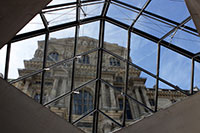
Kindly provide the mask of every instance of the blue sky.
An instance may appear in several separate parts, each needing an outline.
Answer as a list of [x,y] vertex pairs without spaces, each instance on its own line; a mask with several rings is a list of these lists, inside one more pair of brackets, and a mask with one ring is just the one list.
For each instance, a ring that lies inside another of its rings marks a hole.
[[[191,60],[163,47],[162,46],[161,53],[160,76],[165,79],[184,89],[189,89],[190,85]],[[131,57],[134,63],[138,65],[155,74],[156,74],[156,67],[157,45],[154,43],[137,35],[132,34],[131,45]],[[12,44],[12,49],[11,54],[9,76],[11,78],[18,78],[17,68],[24,68],[23,64],[23,60],[27,60],[32,58],[37,47],[37,40],[44,40],[44,36],[45,35],[29,39]],[[163,16],[176,21],[181,22],[189,16],[189,13],[183,0],[152,0],[152,1],[146,10]],[[165,39],[165,40],[174,44],[182,48],[187,49],[192,52],[195,53],[199,52],[200,44],[200,38],[180,30],[178,30],[171,39],[171,36]],[[153,35],[160,38],[161,37],[173,28],[173,27],[154,20],[149,18],[145,16],[141,16],[137,22],[134,26],[135,27]],[[127,41],[127,31],[126,31],[106,22],[105,37],[105,41],[115,43],[117,43],[122,46],[126,47]],[[135,17],[136,13],[130,11],[122,8],[115,5],[111,5],[107,15],[120,21],[130,25]],[[75,10],[73,9],[67,9],[62,11],[45,14],[49,22],[50,20],[50,26],[67,22],[74,20]],[[96,22],[82,26],[81,25],[80,36],[88,36],[98,38],[98,33],[97,26],[99,29],[99,22]],[[39,16],[36,16],[31,22],[19,32],[22,33],[33,30],[43,28],[42,22]],[[50,34],[50,38],[57,38],[74,37],[74,28],[68,29],[56,32]],[[87,7],[83,7],[84,11],[89,15],[85,17],[93,16],[100,13],[103,4]],[[199,63],[196,63],[195,68],[195,82],[194,86],[200,87],[200,78],[197,77],[200,73]],[[123,0],[123,1],[141,8],[146,1],[146,0]],[[3,73],[4,67],[6,48],[0,49],[0,56],[2,60],[0,66],[0,72]],[[155,84],[155,79],[154,79],[143,73],[142,72],[141,76],[147,78],[146,87],[153,87]],[[51,4],[62,3],[66,0],[60,0],[58,1],[54,0]],[[186,25],[194,27],[193,21],[189,21]],[[161,84],[161,88],[169,88],[167,85]],[[83,14],[81,18],[84,18]]]

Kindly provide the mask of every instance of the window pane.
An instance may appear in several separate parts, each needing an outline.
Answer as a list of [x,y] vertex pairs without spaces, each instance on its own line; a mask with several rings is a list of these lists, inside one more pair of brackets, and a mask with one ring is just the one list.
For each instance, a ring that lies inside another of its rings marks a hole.
[[127,24],[130,25],[131,25],[131,24],[134,20],[137,14],[137,12],[135,12],[128,10],[125,8],[123,8],[114,4],[110,4],[109,10],[108,11],[107,16],[115,19],[122,22]]
[[142,8],[145,3],[147,0],[118,0],[121,1],[130,5],[135,6],[141,8]]
[[184,1],[164,0],[153,0],[147,8],[146,10],[154,13],[167,18],[170,19],[174,20],[178,22],[180,22],[184,20],[184,19],[190,15],[187,9],[186,5]]
[[161,46],[161,50],[160,67],[160,77],[185,90],[191,89],[190,88],[190,84],[191,66],[191,60],[188,58],[172,51],[166,48],[162,47]]

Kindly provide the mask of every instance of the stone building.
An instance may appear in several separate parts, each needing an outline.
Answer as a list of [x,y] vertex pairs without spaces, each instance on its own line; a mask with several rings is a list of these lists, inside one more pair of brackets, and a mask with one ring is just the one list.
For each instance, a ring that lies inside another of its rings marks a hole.
[[[162,88],[161,90],[161,87],[158,91],[158,109],[161,110],[159,109],[164,109],[168,107],[169,107],[175,103],[180,101],[186,98],[187,96],[184,94],[178,91],[171,89],[166,89]],[[154,108],[154,100],[155,86],[152,88],[148,88],[146,89],[147,93],[146,94],[149,100],[149,102],[152,108]],[[197,86],[193,88],[194,92],[195,93],[196,93],[200,90],[199,89]],[[189,90],[183,90],[187,93],[189,93]]]
[[[123,100],[122,91],[125,81],[125,63],[110,55],[104,52],[103,54],[102,75],[102,79],[117,88],[114,89],[103,83],[101,84],[100,97],[100,109],[109,116],[119,122],[121,122],[122,118]],[[66,61],[57,66],[53,67],[46,71],[45,75],[44,90],[44,103],[49,101],[71,90],[72,68],[72,61]],[[96,78],[97,52],[94,52],[77,57],[75,65],[74,82],[74,89],[87,82]],[[146,79],[140,77],[141,71],[138,70],[132,67],[129,71],[129,83],[128,94],[142,103],[151,108],[154,106],[152,102],[153,96],[152,89],[146,89],[145,85]],[[84,114],[92,110],[94,105],[95,81],[82,88],[74,92],[73,99],[72,119],[75,120]],[[73,55],[73,50],[74,38],[57,39],[53,38],[49,40],[47,56],[47,66],[50,66],[57,62],[67,59],[71,59]],[[28,95],[39,102],[40,94],[41,74],[38,74],[15,85]],[[44,41],[38,41],[38,47],[32,59],[24,61],[25,69],[19,69],[19,75],[22,76],[35,71],[42,67]],[[143,116],[148,114],[148,112],[144,107],[140,106],[129,99],[127,99],[127,122],[132,122],[139,119]],[[65,119],[68,119],[69,105],[69,96],[53,103],[48,106],[51,110]],[[96,48],[97,48],[98,40],[87,37],[78,37],[77,55]],[[117,128],[111,121],[100,115],[99,120],[99,132],[109,132]],[[126,58],[126,48],[123,47],[116,44],[105,42],[104,48],[122,57]],[[76,125],[87,132],[91,132],[92,122],[92,116],[88,116]],[[186,96],[181,95],[180,98],[184,98]],[[169,99],[169,97],[165,97],[165,99]],[[176,95],[174,100],[176,100]]]

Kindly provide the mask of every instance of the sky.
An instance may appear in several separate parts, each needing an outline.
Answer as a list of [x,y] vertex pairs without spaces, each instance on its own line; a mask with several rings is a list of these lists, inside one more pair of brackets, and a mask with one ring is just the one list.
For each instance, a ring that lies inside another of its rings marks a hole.
[[[183,56],[161,46],[160,77],[166,80],[175,84],[184,89],[190,89],[191,65],[191,60]],[[137,35],[132,33],[131,44],[131,58],[134,63],[155,74],[156,74],[156,68],[157,44],[148,40]],[[24,68],[24,60],[28,60],[32,58],[37,47],[37,42],[40,40],[44,40],[44,35],[18,42],[12,44],[9,74],[9,78],[18,78],[18,69]],[[190,15],[183,0],[152,0],[146,10],[179,22],[183,21],[185,19]],[[177,31],[177,32],[165,39],[165,40],[182,48],[187,49],[192,52],[195,53],[199,52],[200,44],[200,38],[180,30]],[[169,31],[173,28],[173,27],[154,20],[145,16],[141,16],[134,26],[136,28],[160,38]],[[128,35],[127,31],[120,28],[107,22],[106,21],[105,32],[105,41],[107,42],[116,43],[122,46],[126,47]],[[70,9],[66,9],[61,11],[57,11],[45,14],[50,26],[51,26],[68,22],[75,20],[75,8]],[[127,24],[130,25],[136,16],[137,14],[133,12],[118,6],[112,4],[109,9],[108,16]],[[93,23],[84,25],[80,27],[80,36],[87,36],[92,37],[98,39],[99,27],[99,22],[95,22]],[[39,14],[35,18],[18,33],[19,34],[38,29],[44,28],[41,20]],[[83,7],[83,9],[88,16],[81,15],[81,18],[85,18],[97,15],[100,15],[103,4],[93,6]],[[69,29],[62,30],[50,34],[50,38],[59,38],[74,37],[74,27]],[[0,50],[1,63],[0,61],[0,73],[4,73],[5,56],[6,52],[6,46]],[[195,63],[195,82],[194,86],[200,87],[200,78],[197,76],[200,75],[200,67],[199,63]],[[124,0],[122,1],[141,8],[147,0]],[[142,72],[141,77],[147,78],[146,87],[152,87],[155,85],[155,81],[156,80],[144,73]],[[55,0],[49,5],[65,3],[67,0]],[[170,88],[170,87],[160,82],[160,88]],[[186,24],[186,25],[195,28],[192,20]],[[71,2],[69,0],[66,2]]]

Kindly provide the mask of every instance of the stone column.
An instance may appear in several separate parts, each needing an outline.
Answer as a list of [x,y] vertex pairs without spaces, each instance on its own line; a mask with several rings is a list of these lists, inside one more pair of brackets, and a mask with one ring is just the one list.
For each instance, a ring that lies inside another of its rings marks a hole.
[[103,124],[102,129],[103,133],[110,133],[112,130],[111,131],[112,127],[112,122],[109,120],[103,120],[102,123]]
[[103,109],[108,109],[109,108],[109,104],[107,100],[109,95],[107,94],[110,92],[106,91],[109,89],[107,89],[105,84],[102,84],[101,88],[102,86],[101,91],[101,98],[102,104],[101,104]]
[[[62,85],[60,89],[59,94],[56,95],[59,96],[66,92],[66,89],[67,85],[66,87],[67,81],[64,77],[62,80]],[[61,107],[66,107],[65,104],[65,100],[64,99],[66,98],[63,98],[58,101],[58,106]]]
[[[137,87],[136,86],[135,92],[137,100],[142,103],[142,101],[141,96],[139,92],[139,88]],[[140,105],[139,104],[140,113],[141,113],[145,112],[144,107]]]
[[23,92],[28,95],[30,96],[30,93],[28,91],[30,83],[30,81],[26,81],[24,87],[23,88]]
[[110,97],[111,109],[117,109],[117,103],[115,95],[115,92],[113,88],[109,87],[110,91]]
[[[56,97],[56,93],[58,85],[58,83],[59,79],[55,78],[53,85],[53,87],[50,92],[48,101],[49,101],[55,98]],[[55,105],[55,103],[50,104],[53,105]]]
[[151,108],[151,106],[149,102],[148,97],[146,93],[145,87],[141,87],[142,92],[144,97],[145,103],[146,101],[146,106],[150,108]]
[[[139,109],[138,104],[133,101],[133,102],[130,103],[129,101],[129,103],[133,117],[134,118],[138,118],[139,116]],[[135,99],[136,99],[135,92],[134,94],[132,90],[129,94],[128,92],[129,95],[130,93],[130,96],[134,98]],[[130,101],[132,100],[127,100]],[[135,89],[131,89],[133,90]]]
[[[67,78],[66,81],[66,87],[65,92],[70,92],[71,90],[71,86],[70,82],[71,84],[70,79]],[[65,105],[67,109],[69,106],[70,99],[70,95],[69,95],[64,98],[65,102]]]

